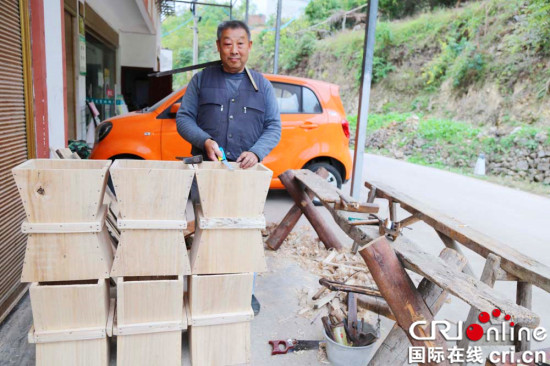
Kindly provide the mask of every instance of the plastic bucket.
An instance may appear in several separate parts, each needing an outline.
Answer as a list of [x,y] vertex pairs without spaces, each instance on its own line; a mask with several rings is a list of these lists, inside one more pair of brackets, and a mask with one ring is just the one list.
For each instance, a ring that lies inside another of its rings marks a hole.
[[329,338],[325,332],[324,334],[326,342],[326,350],[328,359],[332,365],[339,366],[366,366],[370,358],[374,345],[376,342],[367,346],[359,347],[352,347],[341,345]]

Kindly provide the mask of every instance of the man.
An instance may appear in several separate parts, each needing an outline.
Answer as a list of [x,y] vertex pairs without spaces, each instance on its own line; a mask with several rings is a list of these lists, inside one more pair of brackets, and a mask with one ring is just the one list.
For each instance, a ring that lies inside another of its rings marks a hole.
[[243,170],[252,167],[263,159],[279,143],[281,132],[281,122],[277,104],[272,85],[261,74],[251,70],[249,75],[245,67],[252,44],[250,32],[246,24],[240,21],[226,21],[218,26],[216,43],[222,66],[213,66],[205,69],[194,76],[189,84],[176,117],[177,128],[180,135],[192,144],[192,155],[202,154],[207,159],[216,161],[223,155],[219,148],[221,146],[225,149],[227,160],[238,162]]
[[[277,101],[271,84],[259,73],[245,68],[252,45],[250,32],[246,24],[240,21],[226,21],[218,26],[216,43],[222,65],[210,67],[196,74],[188,85],[176,118],[178,133],[186,140],[192,144],[192,155],[202,154],[206,158],[215,161],[223,155],[219,148],[220,145],[225,149],[227,160],[239,162],[240,168],[245,169],[252,167],[263,160],[278,143],[281,135],[281,124]],[[256,316],[260,310],[260,305],[253,293],[252,298],[252,307]],[[196,188],[191,190],[196,192]]]

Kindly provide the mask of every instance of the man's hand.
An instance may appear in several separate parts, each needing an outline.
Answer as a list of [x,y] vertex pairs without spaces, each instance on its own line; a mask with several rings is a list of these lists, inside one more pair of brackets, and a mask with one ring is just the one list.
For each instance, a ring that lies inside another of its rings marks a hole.
[[245,169],[250,168],[257,164],[259,161],[258,157],[252,152],[246,151],[242,153],[236,161],[238,163],[240,163],[240,168]]
[[207,139],[204,144],[204,149],[209,159],[213,161],[218,161],[218,157],[223,157],[223,155],[219,148],[218,144],[213,140],[211,139]]

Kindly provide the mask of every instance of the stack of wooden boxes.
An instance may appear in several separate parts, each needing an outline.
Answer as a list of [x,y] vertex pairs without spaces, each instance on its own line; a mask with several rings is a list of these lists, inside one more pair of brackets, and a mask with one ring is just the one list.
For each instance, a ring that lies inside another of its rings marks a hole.
[[117,281],[117,302],[114,332],[117,336],[117,366],[153,365],[181,365],[181,342],[182,330],[187,328],[187,319],[184,301],[184,276],[191,274],[183,232],[186,227],[186,204],[195,171],[180,162],[129,160],[117,160],[110,169],[117,197],[120,214],[117,225],[122,231],[111,274]]
[[29,332],[29,341],[36,344],[36,365],[109,365],[109,344],[107,333],[114,305],[109,296],[109,280],[114,250],[104,224],[107,207],[102,204],[110,161],[64,160],[35,159],[27,161],[12,170],[26,213],[26,219],[22,225],[23,232],[29,233],[22,273],[22,282],[31,282],[30,295],[34,323]]
[[200,205],[195,205],[196,229],[190,257],[192,274],[189,285],[189,303],[190,345],[192,364],[196,366],[207,365],[233,365],[250,363],[250,322],[253,318],[251,303],[253,280],[253,272],[264,272],[266,268],[261,231],[266,226],[263,211],[270,183],[272,172],[261,164],[246,170],[240,169],[236,163],[231,163],[235,170],[230,170],[220,162],[204,162],[197,167],[196,176],[200,198]]

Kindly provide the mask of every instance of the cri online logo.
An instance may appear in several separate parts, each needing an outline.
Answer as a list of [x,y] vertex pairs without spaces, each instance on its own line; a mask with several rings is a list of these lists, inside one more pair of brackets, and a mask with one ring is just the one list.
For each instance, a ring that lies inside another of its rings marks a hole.
[[[427,325],[427,321],[421,320],[413,323],[409,328],[409,332],[414,339],[419,340],[435,340],[436,331],[439,330],[444,339],[450,341],[455,341],[462,340],[464,334],[463,330],[464,322],[460,321],[457,324],[457,335],[453,337],[449,332],[451,328],[451,323],[447,321],[433,320],[431,323],[430,336],[419,335],[414,331],[417,326],[423,326]],[[515,323],[510,321],[512,316],[505,314],[500,327],[492,326],[486,329],[486,334],[487,341],[493,340],[498,341],[501,336],[503,341],[509,340],[514,342],[515,334],[505,328],[509,321],[509,327],[514,327]],[[522,327],[517,332],[517,339],[521,341],[525,338],[526,340],[530,341],[531,337],[535,340],[540,342],[546,339],[547,335],[546,331],[543,327],[538,327],[533,330]],[[472,341],[477,341],[484,337],[484,328],[479,324],[475,323],[467,326],[465,334],[468,339]],[[478,317],[479,322],[483,324],[489,323],[491,318],[488,312],[481,312]],[[500,309],[493,309],[492,314],[494,319],[499,319],[502,314]]]

